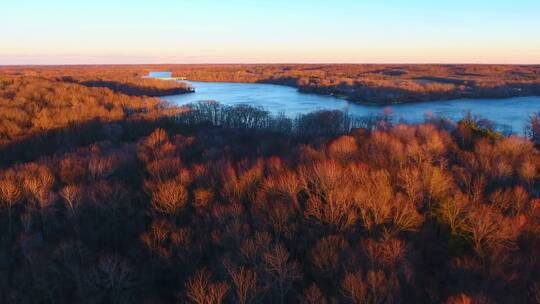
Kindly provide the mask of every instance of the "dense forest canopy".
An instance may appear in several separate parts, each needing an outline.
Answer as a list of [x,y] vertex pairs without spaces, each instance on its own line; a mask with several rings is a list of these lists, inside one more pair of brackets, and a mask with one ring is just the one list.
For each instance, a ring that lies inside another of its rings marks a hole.
[[[246,106],[229,107],[210,101],[178,108],[154,97],[172,86],[137,80],[155,66],[90,66],[86,67],[3,67],[0,72],[0,302],[5,303],[458,303],[538,303],[540,297],[540,206],[540,114],[531,116],[526,137],[504,136],[470,114],[453,124],[436,116],[416,125],[394,124],[388,115],[359,119],[338,111],[309,113],[293,118],[272,115],[263,109]],[[463,73],[484,74],[492,70],[489,80],[516,72],[515,78],[500,81],[533,84],[538,78],[538,67],[498,66],[467,67]],[[258,66],[219,67],[159,66],[192,78],[224,81],[227,77],[211,79],[219,69],[242,72]],[[367,73],[372,67],[353,66],[313,67],[313,73]],[[261,73],[278,69],[300,81],[310,66],[265,66]],[[451,66],[435,66],[430,76],[447,78]],[[423,66],[406,66],[407,74],[422,75]],[[331,82],[331,76],[320,74],[318,79]],[[124,85],[95,85],[97,81]]]

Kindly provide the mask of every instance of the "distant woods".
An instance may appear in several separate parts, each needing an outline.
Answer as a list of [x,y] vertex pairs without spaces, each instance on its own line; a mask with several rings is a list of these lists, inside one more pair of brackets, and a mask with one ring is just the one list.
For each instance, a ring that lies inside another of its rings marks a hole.
[[[90,87],[105,87],[117,92],[132,96],[147,96],[154,97],[175,95],[193,92],[194,90],[192,87],[184,83],[173,81],[167,81],[156,79],[149,79],[127,78],[128,79],[108,80],[89,80],[79,81],[80,84]],[[73,81],[73,78],[65,77],[64,81]]]
[[163,117],[167,112],[176,111],[158,99],[147,96],[183,93],[190,92],[191,88],[183,84],[172,84],[172,82],[123,76],[109,76],[109,80],[87,80],[88,76],[59,76],[63,72],[55,71],[53,75],[47,76],[25,71],[28,75],[23,76],[16,73],[0,74],[0,145],[32,135],[96,120],[107,121],[118,121],[126,119],[151,118]]
[[494,65],[355,65],[348,64],[340,65],[333,64],[323,65],[292,65],[172,65],[164,67],[179,76],[185,76],[192,80],[210,81],[258,82],[281,84],[293,86],[304,92],[339,95],[354,101],[382,104],[400,103],[465,98],[504,98],[518,96],[540,95],[540,66]]

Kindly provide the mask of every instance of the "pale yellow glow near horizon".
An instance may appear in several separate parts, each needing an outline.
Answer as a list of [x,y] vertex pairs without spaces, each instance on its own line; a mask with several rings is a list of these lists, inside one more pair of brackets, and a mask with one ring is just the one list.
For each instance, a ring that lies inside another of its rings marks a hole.
[[524,0],[507,1],[499,0],[483,0],[473,1],[457,0],[363,1],[337,0],[332,2],[312,0],[235,1],[172,1],[156,4],[120,0],[112,2],[101,1],[81,2],[63,0],[43,1],[9,1],[3,8],[6,13],[0,19],[1,36],[0,51],[0,64],[144,63],[471,63],[540,64],[540,1]]

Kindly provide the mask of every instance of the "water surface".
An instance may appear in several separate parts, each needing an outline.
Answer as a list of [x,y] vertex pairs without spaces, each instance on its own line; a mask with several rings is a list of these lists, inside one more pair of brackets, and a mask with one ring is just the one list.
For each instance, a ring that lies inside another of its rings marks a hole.
[[164,71],[156,71],[154,72],[149,72],[148,76],[145,77],[149,78],[168,78],[172,77],[172,72]]
[[[332,96],[302,93],[295,88],[281,85],[250,83],[204,82],[187,82],[195,88],[195,93],[163,97],[167,101],[180,105],[192,103],[203,100],[214,100],[227,105],[247,104],[262,107],[273,113],[278,113],[282,112],[289,116],[293,117],[298,114],[321,110],[347,110],[351,115],[362,116],[375,115],[383,112],[386,108],[390,108],[395,118],[414,123],[424,121],[427,114],[439,115],[454,120],[459,120],[468,111],[483,118],[486,118],[496,123],[499,130],[511,131],[517,133],[522,133],[529,117],[532,113],[540,111],[540,96],[499,99],[464,99],[441,101],[412,103],[387,106],[379,106],[356,103]],[[162,77],[162,73],[153,77]]]

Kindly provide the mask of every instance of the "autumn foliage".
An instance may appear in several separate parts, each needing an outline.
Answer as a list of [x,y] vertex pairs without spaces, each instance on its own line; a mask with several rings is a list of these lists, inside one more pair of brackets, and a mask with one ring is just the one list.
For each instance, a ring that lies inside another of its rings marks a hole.
[[[294,119],[272,116],[262,109],[246,107],[229,108],[210,103],[194,105],[187,111],[162,104],[159,100],[135,97],[105,89],[30,76],[9,76],[1,82],[0,113],[21,126],[17,134],[3,128],[0,169],[0,303],[424,303],[536,303],[540,297],[540,179],[540,153],[533,138],[494,136],[489,132],[472,132],[475,121],[442,126],[431,122],[415,125],[358,122],[336,112],[313,113]],[[12,153],[15,147],[48,147],[46,131],[68,129],[73,138],[86,137],[86,142],[58,141],[48,153],[39,150],[31,157]],[[77,126],[98,117],[96,129],[81,129]],[[74,106],[97,111],[75,111],[80,115],[68,122],[62,118],[75,116]],[[339,126],[324,120],[340,118]],[[42,124],[29,123],[38,117]]]
[[540,95],[540,67],[536,65],[464,65],[452,64],[448,65],[366,64],[274,64],[267,65],[259,64],[245,65],[169,65],[160,67],[172,71],[177,75],[200,81],[259,82],[281,84],[297,87],[300,91],[344,96],[351,100],[356,101],[383,104],[466,98],[501,98],[519,96]]

